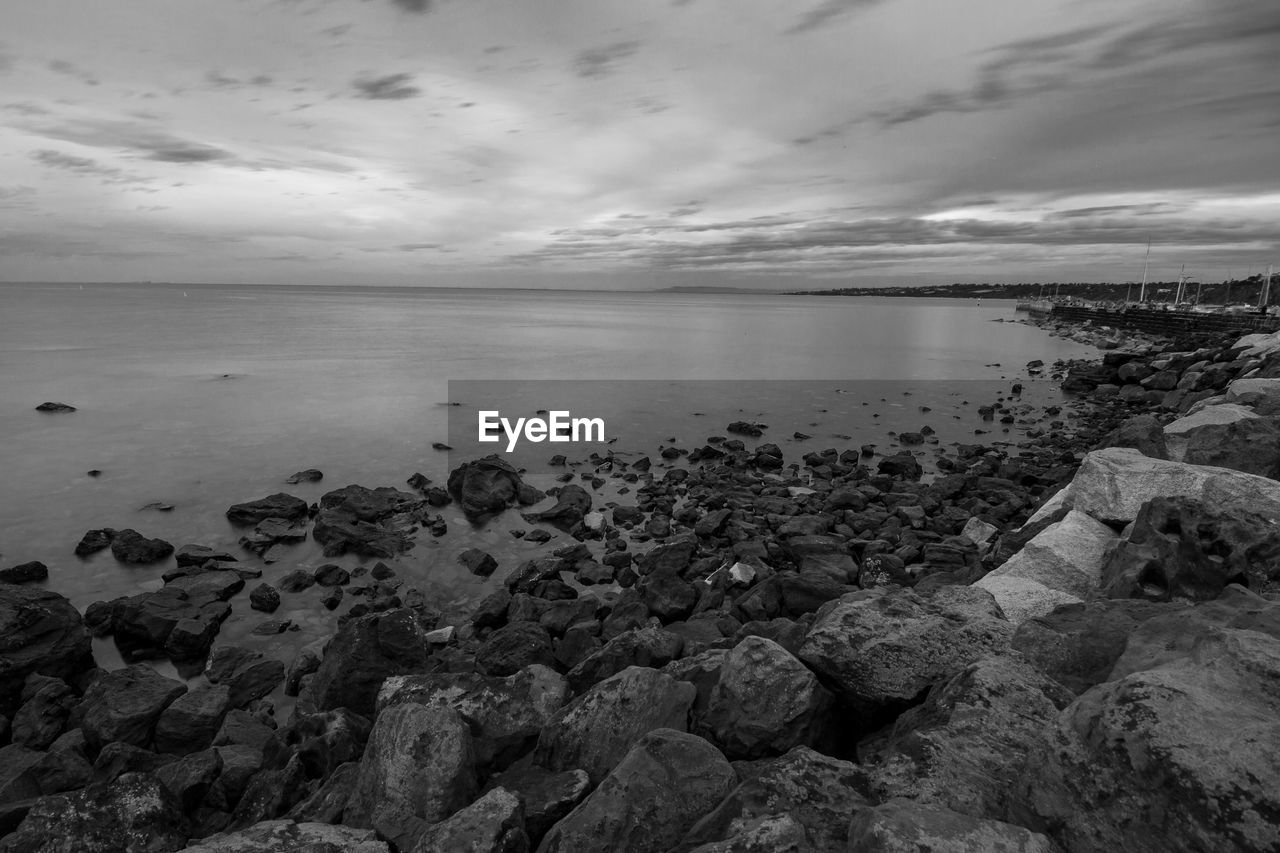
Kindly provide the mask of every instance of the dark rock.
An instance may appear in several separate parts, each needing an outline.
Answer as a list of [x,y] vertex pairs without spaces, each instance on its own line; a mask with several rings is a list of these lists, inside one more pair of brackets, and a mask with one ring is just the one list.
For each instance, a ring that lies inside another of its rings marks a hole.
[[541,664],[554,667],[556,663],[550,636],[541,625],[530,622],[516,622],[498,629],[487,638],[476,653],[476,670],[482,674],[496,676],[512,675],[529,664]]
[[340,604],[343,598],[343,589],[336,587],[326,592],[321,599],[322,606],[331,611],[336,609]]
[[519,798],[524,808],[525,829],[531,845],[536,845],[550,829],[567,815],[584,799],[591,787],[589,777],[581,770],[555,772],[546,770],[525,762],[524,766],[510,769],[494,777],[486,787],[486,791],[500,788],[511,792]]
[[175,551],[173,545],[161,539],[149,539],[132,529],[116,530],[111,539],[110,546],[113,556],[121,562],[129,564],[145,564],[165,559]]
[[233,555],[204,546],[193,544],[187,544],[177,549],[174,555],[178,567],[200,566],[210,561],[225,562],[238,562]]
[[85,693],[81,709],[81,727],[90,750],[96,752],[106,744],[115,741],[143,748],[151,746],[154,727],[162,712],[188,689],[184,683],[164,677],[146,665],[133,665],[120,670],[101,673]]
[[343,708],[312,714],[296,714],[292,721],[269,738],[263,751],[265,764],[269,767],[280,767],[295,757],[299,761],[306,776],[311,779],[322,779],[327,777],[343,764],[361,759],[373,725],[369,720]]
[[214,738],[214,746],[232,745],[249,747],[260,753],[275,732],[274,722],[270,725],[247,711],[234,708],[227,712],[222,724]]
[[1056,853],[1056,845],[1046,836],[1003,821],[977,818],[939,806],[920,803],[905,799],[893,799],[878,806],[861,810],[854,817],[849,829],[849,849],[867,853],[901,853],[922,851],[1016,851],[1020,853]]
[[184,811],[192,811],[203,801],[210,788],[222,770],[222,758],[216,749],[205,749],[187,755],[158,769],[155,777],[177,800]]
[[320,500],[312,536],[323,545],[324,556],[335,557],[349,552],[368,557],[391,558],[412,548],[411,528],[414,523],[421,521],[422,501],[415,496],[389,487],[369,489],[354,484],[325,494]]
[[47,402],[40,403],[35,410],[46,413],[68,413],[76,411],[76,407],[60,402]]
[[0,571],[0,583],[18,584],[46,580],[48,576],[48,568],[44,563],[37,561],[32,561],[8,568]]
[[323,472],[317,469],[305,469],[290,476],[285,482],[288,484],[295,484],[307,482],[319,482],[323,477]]
[[87,531],[75,548],[76,556],[85,557],[108,548],[115,533],[113,529],[106,528]]
[[691,614],[697,601],[697,593],[693,586],[679,577],[674,570],[668,567],[649,572],[639,583],[639,590],[647,608],[663,622],[685,619]]
[[105,745],[98,754],[93,766],[93,778],[95,782],[102,783],[112,781],[127,773],[144,773],[149,774],[176,759],[172,755],[155,753],[150,750],[121,742],[112,742]]
[[482,577],[489,577],[497,568],[497,561],[489,554],[479,549],[472,548],[459,553],[458,561],[472,574]]
[[909,450],[883,458],[878,464],[878,471],[888,476],[911,480],[917,480],[923,475],[923,468]]
[[448,492],[461,503],[464,513],[472,517],[501,512],[515,502],[522,482],[519,472],[494,454],[462,464],[450,473],[447,482]]
[[65,597],[51,591],[8,584],[0,584],[0,714],[11,715],[17,710],[24,681],[33,672],[70,682],[93,665],[90,636],[78,612]]
[[232,826],[242,827],[283,815],[309,793],[307,778],[299,759],[295,756],[282,767],[274,768],[265,767],[257,772],[248,782],[232,816]]
[[181,755],[204,749],[212,744],[230,707],[230,688],[225,685],[213,685],[207,688],[185,693],[167,706],[158,717],[154,734],[155,751]]
[[566,677],[574,691],[580,693],[600,681],[633,666],[646,667],[658,669],[680,656],[684,646],[684,640],[678,635],[670,631],[654,627],[645,627],[626,631],[615,637],[574,665]]
[[228,701],[231,708],[241,708],[251,701],[267,696],[282,682],[285,672],[285,666],[281,661],[267,657],[261,652],[238,646],[223,646],[213,652],[205,672],[210,683],[217,685],[226,685],[229,691]]
[[69,685],[60,679],[33,673],[28,675],[22,689],[21,706],[13,717],[10,729],[10,736],[13,743],[34,750],[46,750],[65,730],[68,718],[79,699]]
[[315,570],[314,575],[315,582],[325,587],[343,586],[350,582],[350,573],[339,565],[330,563],[321,566]]
[[95,784],[76,792],[43,797],[35,802],[15,832],[0,841],[0,849],[8,853],[54,853],[59,850],[80,853],[112,853],[116,851],[163,853],[180,850],[186,843],[179,804],[156,778],[141,774],[127,774],[109,783]]
[[557,502],[552,508],[541,512],[523,514],[523,518],[530,523],[546,522],[563,529],[567,529],[581,522],[592,506],[592,498],[586,490],[575,484],[567,484],[561,488],[557,496]]
[[227,601],[244,587],[245,582],[242,576],[235,571],[210,570],[182,576],[168,582],[164,585],[170,591],[177,590],[186,596],[187,600],[196,602],[217,600]]
[[274,612],[280,605],[281,601],[279,592],[269,584],[261,583],[250,592],[250,605],[253,609],[268,613]]
[[[239,541],[242,547],[259,556],[267,556],[267,552],[277,545],[295,544],[306,539],[306,524],[284,519],[268,518],[257,524],[252,533],[243,537]],[[267,562],[273,561],[267,558]]]
[[279,589],[287,593],[295,593],[303,591],[316,583],[315,575],[303,569],[297,569],[287,574],[278,580]]
[[257,524],[270,518],[275,518],[299,522],[305,521],[309,515],[306,501],[284,493],[277,493],[255,501],[233,505],[226,511],[226,516],[232,523],[244,525]]
[[202,840],[185,849],[182,853],[255,853],[259,851],[272,851],[276,853],[388,853],[390,848],[378,838],[372,830],[333,825],[323,822],[283,820],[267,820],[233,832],[220,833]]
[[446,819],[428,827],[419,834],[413,851],[477,851],[481,853],[527,853],[531,847],[524,826],[525,821],[522,803],[516,794],[501,788],[490,790],[470,805],[456,812]]
[[327,648],[320,666],[302,695],[318,710],[345,707],[363,716],[372,717],[379,688],[387,677],[421,671],[426,668],[429,652],[424,630],[411,610],[403,608],[351,619],[342,626]]
[[1125,447],[1135,449],[1148,457],[1167,460],[1169,456],[1162,425],[1155,417],[1149,414],[1145,414],[1126,419],[1117,428],[1102,439],[1099,447]]

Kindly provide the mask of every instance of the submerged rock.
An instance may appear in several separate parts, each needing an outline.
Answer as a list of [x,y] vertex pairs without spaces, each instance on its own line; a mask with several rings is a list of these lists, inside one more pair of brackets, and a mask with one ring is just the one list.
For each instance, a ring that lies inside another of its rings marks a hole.
[[288,521],[305,521],[308,516],[307,502],[299,498],[283,493],[277,493],[255,501],[233,505],[226,511],[226,516],[232,523],[244,525],[257,524],[271,518],[282,519]]

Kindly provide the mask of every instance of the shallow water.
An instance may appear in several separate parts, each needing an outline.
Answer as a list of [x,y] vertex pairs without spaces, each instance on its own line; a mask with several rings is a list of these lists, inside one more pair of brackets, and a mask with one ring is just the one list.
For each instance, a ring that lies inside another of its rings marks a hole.
[[[459,455],[430,449],[433,441],[458,442],[484,387],[503,408],[522,415],[559,405],[549,398],[557,385],[609,418],[613,452],[653,455],[664,442],[692,449],[736,419],[760,420],[793,462],[806,450],[873,443],[891,449],[890,432],[933,425],[944,445],[983,428],[973,409],[1005,390],[1027,361],[1087,356],[1092,350],[1013,322],[1014,303],[756,295],[118,285],[0,285],[0,566],[40,559],[51,567],[49,585],[79,606],[158,585],[165,564],[136,568],[120,565],[105,551],[81,561],[71,553],[84,530],[131,527],[180,545],[191,542],[237,551],[240,534],[223,517],[227,505],[283,490],[310,501],[345,484],[400,486],[416,470],[441,483]],[[393,566],[408,583],[426,588],[454,615],[497,584],[518,559],[564,544],[563,535],[540,549],[511,538],[508,528],[527,526],[512,512],[479,529],[446,506],[451,532],[437,543],[426,539]],[[337,615],[322,610],[316,589],[290,596],[275,617],[291,617],[303,630],[273,638],[245,637],[263,619],[240,593],[218,643],[243,640],[288,658],[296,645],[329,632]],[[556,473],[544,461],[567,445],[524,445],[518,459],[535,485],[547,489]],[[470,577],[454,564],[456,553],[471,546],[493,551],[501,566],[489,581]],[[264,580],[325,562],[310,540],[264,571]],[[284,486],[287,475],[311,466],[325,472],[320,483]],[[78,412],[51,416],[33,410],[46,399],[71,403]],[[1045,382],[1028,384],[1027,399],[1051,399],[1056,392]],[[97,643],[100,662],[118,665],[108,641]],[[174,505],[170,513],[139,509],[153,500]],[[804,443],[789,439],[796,429],[814,436]],[[570,386],[533,380],[592,380]],[[475,380],[520,380],[476,386]]]

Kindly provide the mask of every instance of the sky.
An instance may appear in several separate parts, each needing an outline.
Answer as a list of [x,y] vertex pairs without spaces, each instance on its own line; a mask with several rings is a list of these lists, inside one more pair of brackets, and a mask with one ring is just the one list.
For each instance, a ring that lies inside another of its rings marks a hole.
[[1280,2],[1271,0],[296,0],[43,0],[0,3],[0,281],[127,281],[631,288],[682,286],[821,287],[966,281],[1128,281],[1142,278],[1149,241],[1151,279],[1243,277],[1280,261]]

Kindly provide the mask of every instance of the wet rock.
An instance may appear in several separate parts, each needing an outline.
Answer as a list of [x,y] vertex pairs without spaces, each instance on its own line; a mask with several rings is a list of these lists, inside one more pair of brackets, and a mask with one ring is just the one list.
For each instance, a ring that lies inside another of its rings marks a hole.
[[719,679],[711,694],[703,723],[728,757],[750,759],[779,754],[799,745],[812,745],[821,738],[826,722],[825,718],[833,703],[830,693],[820,685],[812,672],[780,645],[762,637],[746,637],[723,658]]
[[283,493],[277,493],[255,501],[233,505],[227,510],[226,516],[234,524],[246,525],[257,524],[271,518],[282,519],[287,521],[304,522],[308,517],[308,507],[305,500]]
[[274,518],[268,518],[257,524],[251,533],[240,538],[239,544],[250,552],[262,557],[271,557],[268,552],[277,545],[295,544],[306,540],[306,523]]
[[11,715],[17,710],[24,682],[30,674],[35,673],[70,681],[93,665],[90,636],[78,612],[65,597],[51,591],[9,584],[0,584],[0,714]]
[[472,548],[459,553],[458,561],[472,574],[481,577],[489,577],[497,568],[497,561],[490,554],[479,549]]
[[309,588],[316,583],[315,575],[303,569],[297,569],[281,577],[277,583],[280,590],[287,593],[297,593]]
[[593,651],[574,665],[568,674],[568,682],[575,692],[579,693],[600,681],[633,666],[660,668],[678,657],[683,649],[684,641],[679,635],[657,627],[647,626],[626,631],[611,639],[597,650]]
[[48,567],[40,561],[30,561],[0,571],[0,583],[18,584],[42,581],[48,579]]
[[87,531],[77,545],[75,549],[76,556],[85,557],[110,547],[111,539],[116,532],[112,529],[107,528]]
[[470,673],[439,673],[390,677],[385,681],[378,697],[379,713],[392,706],[408,703],[451,708],[466,721],[473,735],[477,765],[483,770],[505,767],[532,747],[542,729],[569,698],[569,690],[564,678],[545,666],[532,665],[508,677],[502,678]]
[[274,853],[391,853],[391,848],[378,838],[373,830],[311,822],[296,822],[292,820],[267,820],[234,832],[216,834],[195,842],[183,849],[182,853],[257,853],[270,850]]
[[190,601],[211,600],[227,601],[244,587],[245,581],[237,571],[202,571],[173,579],[165,584],[166,588],[179,591]]
[[150,563],[165,559],[175,551],[173,545],[161,539],[149,539],[132,529],[116,530],[111,539],[110,546],[113,556],[122,563],[139,565]]
[[188,692],[180,696],[165,708],[158,717],[154,734],[154,748],[159,752],[182,755],[201,750],[211,745],[230,707],[230,688],[226,685],[213,685],[206,688]]
[[477,788],[471,732],[459,714],[444,706],[426,706],[410,702],[390,707],[379,714],[360,764],[360,769],[343,817],[345,824],[359,828],[371,827],[403,849],[412,849],[415,838],[428,824],[442,821],[473,800]]
[[411,532],[414,524],[423,521],[421,513],[422,501],[414,495],[388,487],[372,489],[352,485],[327,493],[321,497],[312,535],[322,546],[325,557],[335,557],[349,552],[368,557],[392,558],[412,548]]
[[448,492],[460,503],[465,514],[472,517],[501,512],[516,501],[522,481],[518,471],[495,455],[490,455],[464,464],[450,472],[447,482]]
[[201,566],[210,561],[230,563],[237,562],[237,558],[231,554],[204,546],[195,544],[186,544],[177,549],[174,555],[177,564],[180,568]]
[[556,662],[550,635],[541,625],[531,622],[516,622],[497,629],[484,642],[476,653],[476,670],[482,674],[493,676],[511,676],[528,665],[537,664],[554,667]]
[[513,793],[502,788],[490,790],[470,805],[456,812],[448,818],[425,829],[418,837],[413,850],[417,853],[433,853],[437,851],[475,851],[479,853],[525,853],[531,848],[524,827],[524,811],[520,800]]
[[798,656],[846,701],[866,712],[910,702],[935,681],[941,680],[981,657],[1004,650],[1013,631],[988,592],[970,587],[946,587],[922,593],[906,590],[868,591],[848,594],[821,607]]
[[306,469],[296,472],[285,480],[286,484],[295,484],[309,482],[317,482],[323,479],[323,472],[317,469]]
[[163,676],[146,665],[133,665],[120,670],[102,673],[86,691],[81,707],[81,727],[90,750],[95,752],[108,743],[116,741],[144,748],[151,745],[154,728],[162,712],[188,689],[183,683]]
[[33,673],[27,676],[21,692],[21,705],[12,718],[10,729],[10,737],[13,743],[34,750],[46,750],[65,730],[68,718],[79,699],[69,685],[60,679]]
[[682,731],[687,729],[689,712],[696,695],[694,686],[654,670],[640,667],[631,667],[596,684],[589,691],[558,711],[542,730],[535,753],[536,763],[553,770],[584,769],[595,783],[604,778],[643,734],[654,729],[667,728]]
[[47,401],[36,406],[36,410],[45,413],[67,413],[74,412],[78,409],[72,405],[60,402]]
[[[167,586],[155,592],[141,594],[112,602],[111,609],[110,631],[114,632],[116,641],[127,660],[138,660],[170,654],[177,658],[198,659],[206,653],[221,623],[230,613],[230,606],[210,596],[193,600],[180,588]],[[179,625],[184,626],[171,647],[170,640]]]
[[1047,836],[1001,821],[976,818],[938,806],[919,803],[899,798],[858,812],[854,817],[849,830],[849,849],[867,853],[963,853],[967,851],[1000,851],[1004,853],[1056,853],[1057,848]]
[[540,512],[523,514],[523,518],[530,523],[545,522],[564,529],[570,528],[582,521],[591,508],[592,500],[590,493],[578,485],[570,483],[563,486],[557,495],[556,504],[550,509]]
[[229,690],[228,700],[231,708],[241,708],[251,701],[268,696],[284,679],[285,667],[281,661],[266,656],[261,652],[238,646],[224,646],[215,650],[208,663],[205,674],[211,684],[226,685]]
[[724,757],[705,740],[681,731],[659,728],[643,736],[591,794],[549,832],[539,849],[548,852],[592,849],[622,850],[643,853],[666,851],[679,841],[696,821],[722,801],[737,781],[735,772]]
[[424,630],[411,610],[402,608],[348,620],[340,629],[327,648],[320,666],[300,698],[307,701],[317,710],[345,707],[363,716],[372,717],[379,689],[386,677],[422,671],[426,668],[429,651]]
[[316,583],[325,587],[343,586],[350,582],[350,573],[339,565],[330,563],[321,566],[314,571],[314,578]]
[[268,613],[274,612],[280,605],[281,601],[279,592],[273,587],[265,583],[261,583],[250,592],[250,605],[252,609]]
[[192,811],[202,802],[210,788],[222,770],[222,758],[216,749],[205,749],[187,755],[158,769],[155,777],[177,800],[184,811]]
[[156,853],[181,850],[187,838],[182,830],[182,814],[175,799],[154,777],[130,773],[109,783],[95,784],[76,792],[42,797],[34,803],[16,831],[0,841],[0,849],[8,853],[51,853],[74,850],[78,853],[111,853],[115,851],[145,851]]
[[797,747],[783,756],[747,764],[737,764],[742,780],[727,797],[688,831],[678,849],[688,850],[729,838],[753,822],[783,815],[791,816],[801,827],[813,846],[801,850],[856,850],[846,844],[851,815],[870,805],[866,793],[866,775],[857,765],[818,753],[806,747]]

